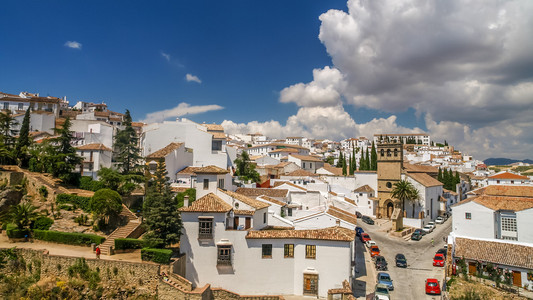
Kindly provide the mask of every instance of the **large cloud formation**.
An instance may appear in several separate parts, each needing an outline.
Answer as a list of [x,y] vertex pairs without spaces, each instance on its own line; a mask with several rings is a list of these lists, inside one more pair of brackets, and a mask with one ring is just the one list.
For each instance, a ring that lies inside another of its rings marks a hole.
[[[533,1],[527,0],[506,1],[488,0],[458,1],[387,0],[379,1],[349,0],[348,11],[330,10],[319,17],[321,24],[319,37],[332,59],[333,66],[313,70],[313,82],[296,84],[281,90],[280,102],[293,102],[301,107],[297,114],[289,118],[285,126],[277,125],[282,133],[338,138],[385,132],[422,131],[418,128],[410,129],[398,126],[394,115],[386,119],[375,119],[365,124],[357,124],[343,109],[342,104],[384,111],[393,114],[413,107],[417,115],[423,115],[429,132],[436,141],[446,139],[463,150],[479,157],[500,156],[527,158],[533,153],[533,57]],[[264,124],[263,131],[258,128],[260,123],[236,124],[226,121],[228,129],[253,129],[267,133],[271,124]]]

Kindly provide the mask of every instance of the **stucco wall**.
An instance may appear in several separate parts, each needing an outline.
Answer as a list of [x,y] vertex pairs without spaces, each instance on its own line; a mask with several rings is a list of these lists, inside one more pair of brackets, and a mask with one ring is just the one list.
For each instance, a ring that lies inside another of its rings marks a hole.
[[[495,239],[495,230],[494,226],[495,222],[494,217],[494,211],[472,201],[458,206],[452,207],[453,217],[452,230],[454,235],[458,236],[482,238],[491,239]],[[465,213],[471,213],[471,219],[466,219]]]

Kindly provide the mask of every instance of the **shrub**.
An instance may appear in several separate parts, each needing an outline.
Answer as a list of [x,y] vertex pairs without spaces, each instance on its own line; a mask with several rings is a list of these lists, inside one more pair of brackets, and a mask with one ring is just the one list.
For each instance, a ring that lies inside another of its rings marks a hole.
[[41,240],[66,244],[77,245],[91,245],[91,243],[100,244],[106,239],[100,236],[91,234],[75,233],[54,231],[40,230],[35,229],[34,232],[34,238]]
[[121,239],[115,239],[114,244],[115,242],[115,248],[116,250],[135,249],[140,249],[144,247],[145,246],[145,242],[146,241],[137,239],[129,238],[125,238]]
[[[110,189],[101,189],[96,192],[93,196],[90,201],[90,205],[91,211],[99,217],[108,219],[109,217],[118,215],[122,209],[122,198],[119,193]],[[106,222],[107,225],[107,219]]]
[[82,176],[80,180],[80,189],[88,190],[93,191],[97,191],[100,189],[105,188],[104,184],[102,182],[93,180],[92,177],[86,176]]
[[39,193],[43,199],[46,199],[48,196],[48,190],[45,186],[41,186],[39,189]]
[[30,236],[30,231],[27,229],[18,229],[16,225],[11,223],[6,226],[6,232],[8,237],[11,238],[22,238]]
[[86,212],[90,212],[90,197],[84,197],[75,195],[67,194],[58,194],[56,198],[56,202],[59,204],[70,204],[74,205],[75,208],[80,208],[84,211]]
[[38,217],[33,224],[32,229],[44,230],[48,230],[54,222],[54,220],[50,218],[42,216],[40,217]]
[[74,222],[78,223],[78,225],[86,225],[86,224],[88,220],[88,216],[84,214],[81,214],[81,215],[74,218]]
[[172,250],[166,249],[146,248],[142,248],[141,253],[141,257],[143,261],[151,261],[162,264],[168,264],[170,261],[171,256],[172,258]]

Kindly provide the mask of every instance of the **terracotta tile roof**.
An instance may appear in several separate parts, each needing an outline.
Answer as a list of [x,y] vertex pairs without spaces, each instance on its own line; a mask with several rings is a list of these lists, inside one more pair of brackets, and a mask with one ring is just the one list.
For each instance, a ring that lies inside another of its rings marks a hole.
[[413,179],[426,187],[441,186],[443,186],[443,183],[442,183],[430,176],[424,173],[408,173],[408,177],[409,176]]
[[481,196],[471,197],[466,199],[456,204],[452,205],[452,207],[458,206],[472,201],[491,209],[496,211],[498,210],[502,210],[519,211],[528,209],[533,208],[533,197],[517,197],[501,196],[479,195]]
[[488,179],[508,179],[525,180],[529,180],[529,177],[511,173],[509,172],[506,172],[499,174],[488,177]]
[[132,127],[142,127],[146,125],[145,123],[141,122],[131,122]]
[[213,138],[216,139],[224,139],[226,138],[226,134],[223,132],[207,132],[211,134],[212,134]]
[[299,151],[299,150],[292,148],[281,148],[283,149],[278,149],[271,151],[268,152],[271,153],[286,152],[291,153],[298,153]]
[[251,197],[255,197],[264,195],[269,197],[282,198],[287,197],[288,193],[288,189],[281,189],[261,188],[238,188],[235,192],[239,194]]
[[301,139],[304,137],[286,137],[286,139]]
[[298,169],[300,170],[296,170],[285,175],[288,176],[292,176],[305,177],[309,176],[310,177],[315,177],[319,175],[312,173],[311,173],[302,169]]
[[227,203],[223,200],[214,194],[210,193],[193,202],[190,207],[183,207],[178,210],[184,212],[227,212],[231,210],[232,206]]
[[447,202],[447,199],[442,196],[439,196],[439,201],[442,202]]
[[287,206],[287,203],[283,202],[267,196],[263,195],[258,197],[259,198],[274,204],[279,205],[283,207],[283,206]]
[[524,197],[533,197],[533,186],[516,186],[494,185],[490,185],[485,187],[470,191],[468,194],[482,195],[483,194],[487,195],[500,196]]
[[377,171],[371,170],[357,170],[353,172],[356,173],[361,173],[365,174],[374,173],[374,174],[378,172]]
[[184,145],[184,143],[178,143],[172,142],[163,148],[156,151],[152,153],[145,157],[148,159],[164,158],[175,150],[178,149]]
[[331,206],[331,208],[330,206],[326,212],[326,213],[334,217],[354,225],[357,225],[357,219],[356,215],[343,210],[342,209]]
[[224,131],[224,129],[222,125],[216,124],[202,124],[202,126],[206,127],[208,131]]
[[76,146],[77,150],[90,150],[107,151],[111,151],[113,150],[109,148],[102,144],[87,144],[85,145],[84,145],[77,147]]
[[254,215],[255,213],[255,211],[249,210],[234,210],[234,214],[237,215]]
[[[288,185],[299,189],[303,191],[307,191],[308,190],[304,188],[293,183],[286,181],[284,182],[283,183],[283,184],[287,184]],[[273,186],[276,187],[276,186],[277,185]]]
[[248,239],[299,239],[320,240],[341,241],[350,242],[354,240],[355,236],[355,232],[352,230],[337,226],[328,228],[311,230],[255,230],[249,231],[246,237]]
[[301,146],[295,145],[286,144],[282,143],[271,143],[267,144],[259,145],[248,148],[247,149],[259,148],[263,147],[267,147],[271,146],[275,147],[288,148],[302,149],[309,150],[306,148]]
[[369,185],[366,185],[362,186],[354,190],[354,192],[361,193],[373,193],[375,192],[374,189],[372,189]]
[[274,167],[278,168],[282,168],[286,166],[291,164],[293,162],[281,162]]
[[438,174],[438,168],[433,166],[406,163],[404,164],[403,165],[404,169],[410,173],[433,173]]
[[225,193],[225,194],[238,200],[256,209],[261,209],[269,207],[270,205],[261,201],[251,198],[241,194],[225,190],[218,189],[219,192]]
[[533,247],[525,246],[511,243],[486,241],[461,238],[455,238],[455,257],[488,262],[495,264],[519,267],[527,269],[533,269]]
[[185,187],[170,187],[171,192],[178,193],[184,192],[189,188]]
[[325,170],[331,173],[336,176],[342,176],[342,168],[340,168],[334,167],[327,163],[325,163],[323,167]]
[[216,166],[208,166],[206,167],[187,167],[178,172],[177,174],[188,174],[192,175],[201,174],[226,174],[230,172],[226,170]]
[[323,162],[324,161],[316,157],[312,156],[304,155],[291,154],[289,155],[295,158],[299,159],[303,161],[321,162]]
[[344,200],[355,206],[357,206],[357,205],[354,200],[350,199],[351,198],[344,197]]
[[453,195],[459,195],[454,191],[446,189],[443,188],[443,192],[449,193]]

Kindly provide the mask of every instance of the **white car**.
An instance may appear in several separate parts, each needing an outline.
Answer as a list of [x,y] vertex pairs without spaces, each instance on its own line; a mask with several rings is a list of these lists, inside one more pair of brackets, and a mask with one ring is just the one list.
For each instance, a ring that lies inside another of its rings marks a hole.
[[426,225],[421,229],[427,234],[432,232],[434,228],[429,225]]
[[440,216],[436,218],[435,223],[438,224],[443,224],[445,220],[443,217]]
[[375,241],[371,240],[370,240],[366,242],[366,247],[369,248],[372,246],[377,245]]
[[431,221],[430,222],[429,221],[427,225],[432,227],[434,229],[436,226],[435,222]]

